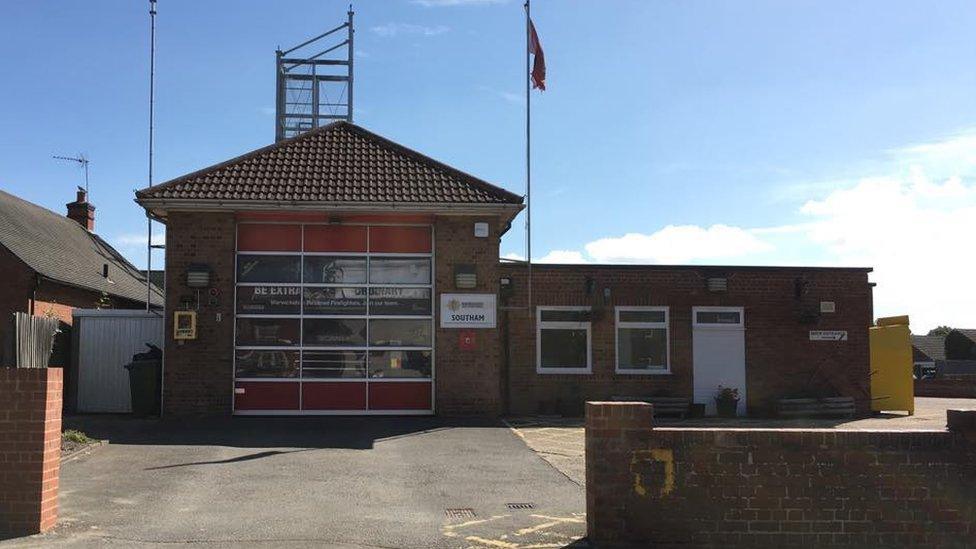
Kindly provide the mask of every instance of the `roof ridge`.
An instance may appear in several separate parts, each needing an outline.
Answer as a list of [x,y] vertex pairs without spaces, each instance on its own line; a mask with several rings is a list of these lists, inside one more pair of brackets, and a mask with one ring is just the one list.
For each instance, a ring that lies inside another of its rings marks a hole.
[[[218,200],[273,200],[323,202],[357,202],[350,195],[349,188],[370,188],[380,202],[393,202],[398,193],[415,202],[522,204],[525,198],[353,123],[340,120],[135,192],[137,202],[159,198]],[[268,192],[280,194],[283,188],[291,196],[267,197]]]

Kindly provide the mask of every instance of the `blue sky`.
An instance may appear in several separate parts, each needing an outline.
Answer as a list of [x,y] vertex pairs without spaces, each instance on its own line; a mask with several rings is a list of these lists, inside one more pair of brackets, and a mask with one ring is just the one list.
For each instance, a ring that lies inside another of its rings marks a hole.
[[[911,314],[917,331],[939,324],[976,325],[965,277],[976,270],[973,253],[959,253],[960,240],[976,233],[976,45],[976,4],[970,1],[612,1],[535,0],[532,11],[549,63],[548,91],[533,94],[534,255],[539,259],[587,262],[859,265],[876,267],[876,314]],[[148,20],[146,1],[80,1],[0,3],[0,173],[1,188],[61,213],[82,176],[78,168],[49,159],[51,155],[85,153],[91,158],[92,198],[97,207],[97,230],[138,264],[144,264],[144,218],[131,193],[146,184]],[[521,2],[482,0],[358,1],[357,5],[356,123],[516,192],[524,192],[524,33]],[[341,21],[348,3],[335,1],[229,2],[159,1],[156,175],[160,182],[273,142],[274,48],[295,44]],[[521,219],[503,242],[503,255],[524,255]]]

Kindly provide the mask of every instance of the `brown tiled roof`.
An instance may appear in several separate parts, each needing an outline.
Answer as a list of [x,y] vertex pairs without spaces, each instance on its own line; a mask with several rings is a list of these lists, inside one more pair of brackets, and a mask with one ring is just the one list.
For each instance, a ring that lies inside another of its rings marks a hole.
[[[0,190],[0,245],[6,248],[34,271],[46,278],[68,285],[144,303],[148,295],[153,305],[163,306],[162,291],[154,285],[148,294],[144,275],[111,246],[95,234],[89,232],[78,223],[64,216]],[[107,278],[103,276],[105,265],[109,267]]]
[[342,121],[330,124],[219,164],[137,192],[137,199],[140,203],[159,200],[294,202],[455,204],[500,205],[517,205],[522,203],[522,197],[448,166],[353,124]]
[[911,338],[916,354],[920,353],[932,361],[942,361],[946,359],[945,340],[945,336],[937,335],[912,335]]

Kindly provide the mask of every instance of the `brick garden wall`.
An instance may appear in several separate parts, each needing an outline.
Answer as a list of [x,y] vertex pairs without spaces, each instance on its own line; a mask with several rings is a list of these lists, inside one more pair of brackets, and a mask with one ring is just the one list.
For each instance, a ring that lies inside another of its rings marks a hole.
[[976,535],[976,411],[949,411],[949,431],[909,432],[885,431],[653,428],[652,407],[644,403],[587,403],[586,442],[587,523],[589,539],[600,547],[825,547],[829,546],[874,547],[890,546],[971,547]]
[[976,398],[976,374],[947,374],[941,377],[930,379],[916,379],[914,382],[914,392],[915,396],[952,398]]
[[0,368],[0,539],[43,532],[53,527],[57,520],[61,432],[62,382],[62,370],[55,368],[27,369]]
[[[527,297],[527,275],[525,265],[501,264],[501,275],[513,277],[514,293],[502,303],[515,308],[507,312],[509,341],[508,387],[511,414],[554,413],[582,415],[584,400],[607,400],[613,396],[692,396],[692,306],[744,306],[747,395],[749,414],[769,414],[774,410],[776,399],[808,391],[856,397],[860,413],[868,413],[870,390],[868,328],[872,321],[872,293],[865,269],[743,268],[557,265],[533,265],[533,305],[592,306],[592,375],[536,374],[535,312],[524,309]],[[615,306],[669,306],[670,321],[670,375],[615,374]],[[841,342],[809,341],[809,330],[848,330],[849,340]],[[704,279],[709,276],[725,276],[728,280],[728,292],[707,292]],[[836,313],[819,314],[819,301],[835,301]],[[592,295],[585,294],[586,279],[593,279]],[[610,289],[610,299],[603,298],[605,288]],[[797,296],[797,280],[802,283]]]
[[[163,415],[230,414],[232,409],[232,373],[233,361],[235,249],[236,228],[234,215],[230,213],[203,213],[171,212],[167,222],[166,245],[166,310],[170,313],[165,322],[165,350],[163,374]],[[196,290],[188,288],[185,283],[186,268],[193,263],[207,264],[211,269],[211,286],[218,289],[220,294],[211,305],[208,290],[200,290],[200,304],[197,317],[197,340],[186,340],[181,344],[173,339],[172,311],[181,310],[184,300],[196,305]]]

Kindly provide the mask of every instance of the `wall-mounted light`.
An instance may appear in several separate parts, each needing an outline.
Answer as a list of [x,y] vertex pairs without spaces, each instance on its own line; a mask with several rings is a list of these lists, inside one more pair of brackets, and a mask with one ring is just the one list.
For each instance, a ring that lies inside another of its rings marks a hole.
[[210,286],[210,280],[211,270],[209,266],[204,264],[195,263],[188,266],[186,272],[186,285],[190,288],[205,288]]
[[710,277],[706,279],[706,287],[709,292],[726,292],[728,288],[728,281],[726,277]]
[[474,225],[474,236],[479,238],[483,238],[488,237],[489,233],[489,227],[488,223],[484,222],[475,222]]
[[472,289],[477,287],[477,278],[475,266],[468,264],[462,264],[454,266],[455,287],[459,289]]

